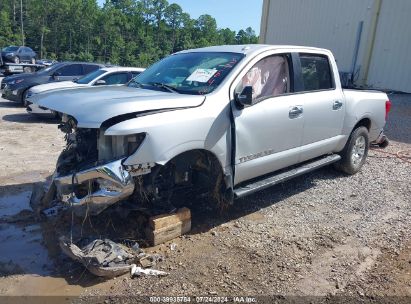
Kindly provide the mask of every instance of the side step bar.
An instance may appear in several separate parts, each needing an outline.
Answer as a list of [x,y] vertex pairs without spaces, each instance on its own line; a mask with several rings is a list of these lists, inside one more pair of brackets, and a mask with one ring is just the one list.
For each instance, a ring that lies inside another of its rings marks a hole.
[[270,187],[293,178],[315,170],[321,167],[326,166],[335,162],[339,161],[342,156],[334,154],[323,157],[310,162],[307,162],[300,166],[299,167],[295,167],[290,170],[269,176],[262,180],[254,181],[249,184],[240,187],[233,190],[235,198],[240,198],[262,190]]

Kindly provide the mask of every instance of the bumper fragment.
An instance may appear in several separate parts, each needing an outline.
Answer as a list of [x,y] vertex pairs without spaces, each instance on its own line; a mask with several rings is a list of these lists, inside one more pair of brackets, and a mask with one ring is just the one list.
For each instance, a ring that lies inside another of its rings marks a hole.
[[[126,198],[132,194],[135,187],[133,179],[129,172],[125,170],[122,164],[122,160],[118,160],[106,164],[83,170],[73,174],[64,176],[58,176],[53,179],[56,186],[58,198],[63,202],[69,204],[74,207],[77,214],[83,213],[88,207],[88,213],[96,215],[111,205]],[[88,194],[79,197],[75,190],[78,185],[86,185],[88,188]]]
[[381,148],[385,148],[389,145],[389,141],[387,137],[384,133],[382,130],[377,140],[370,144],[378,145]]

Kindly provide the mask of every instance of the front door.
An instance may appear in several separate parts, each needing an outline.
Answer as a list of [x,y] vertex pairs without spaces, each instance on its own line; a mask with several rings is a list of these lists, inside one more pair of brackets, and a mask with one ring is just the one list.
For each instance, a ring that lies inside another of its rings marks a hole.
[[290,95],[290,78],[289,67],[291,67],[291,59],[289,54],[276,54],[265,57],[250,65],[245,74],[241,74],[235,92],[241,92],[245,86],[253,86],[253,104],[243,108],[233,105],[233,113],[235,124],[236,142],[235,165],[235,184],[287,167],[298,162],[299,156],[299,149],[302,140],[303,118],[302,106],[299,95]]

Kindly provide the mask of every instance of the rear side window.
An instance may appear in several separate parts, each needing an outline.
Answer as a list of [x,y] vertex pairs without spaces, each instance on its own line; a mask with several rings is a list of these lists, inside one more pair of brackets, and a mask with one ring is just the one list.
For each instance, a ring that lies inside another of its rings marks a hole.
[[82,75],[82,69],[80,64],[68,64],[70,65],[66,65],[56,71],[61,74],[59,75],[61,76],[75,76]]
[[89,73],[97,70],[100,69],[100,66],[88,64],[84,65],[83,66],[84,70],[84,74],[89,74]]
[[302,71],[302,78],[304,86],[304,91],[312,91],[334,89],[334,83],[328,58],[329,57],[315,54],[300,54],[300,58]]
[[126,84],[124,83],[128,82],[128,73],[115,73],[117,74],[113,74],[103,77],[102,79],[106,81],[106,85],[111,85],[122,84]]

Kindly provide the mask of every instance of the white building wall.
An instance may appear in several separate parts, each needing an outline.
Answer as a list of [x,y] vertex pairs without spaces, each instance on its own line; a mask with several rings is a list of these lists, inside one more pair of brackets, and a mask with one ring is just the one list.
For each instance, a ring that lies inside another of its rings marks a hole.
[[382,3],[381,13],[377,27],[377,30],[367,84],[376,88],[385,88],[407,92],[411,93],[411,0],[384,0]]
[[[410,79],[411,67],[410,58],[411,38],[411,0],[382,0],[380,15],[376,24],[379,0],[264,0],[260,37],[261,43],[276,44],[292,44],[321,47],[332,50],[336,58],[340,71],[351,72],[359,22],[364,22],[357,62],[355,70],[361,72],[357,76],[359,83],[364,83],[380,88],[393,89],[411,92],[411,83]],[[366,74],[368,59],[372,55],[368,71],[368,79]],[[373,43],[373,28],[377,23],[375,39]]]

